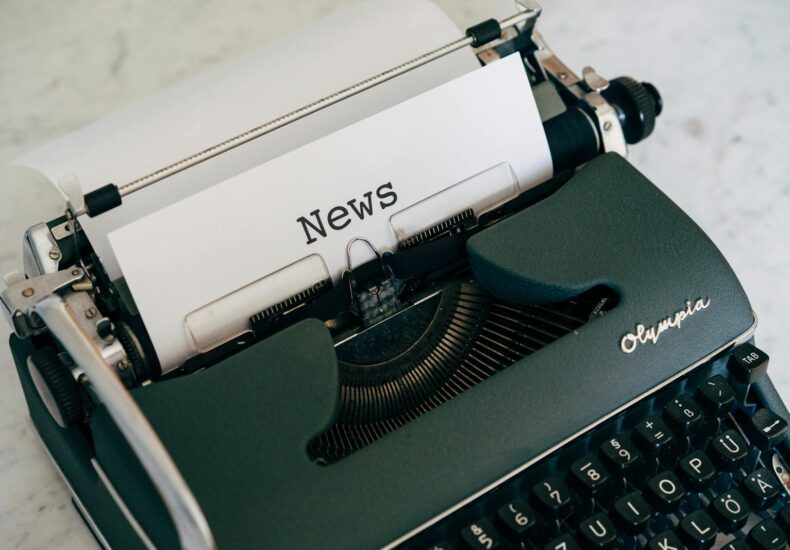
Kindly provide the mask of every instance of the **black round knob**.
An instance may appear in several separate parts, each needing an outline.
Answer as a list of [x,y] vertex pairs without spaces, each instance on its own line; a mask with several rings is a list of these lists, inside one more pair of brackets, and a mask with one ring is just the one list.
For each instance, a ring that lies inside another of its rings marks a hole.
[[652,97],[655,103],[655,113],[657,117],[662,113],[663,105],[662,98],[656,87],[652,83],[646,82],[641,83],[645,89]]
[[662,101],[658,90],[651,83],[641,83],[629,77],[619,77],[610,81],[608,88],[601,92],[605,99],[617,109],[624,135],[627,143],[632,144],[637,143],[650,135],[654,128],[656,118],[662,110]]
[[60,359],[55,349],[51,347],[42,347],[33,351],[28,359],[27,365],[32,380],[41,398],[54,420],[62,427],[73,425],[82,420],[84,416],[83,404],[79,386],[69,370]]

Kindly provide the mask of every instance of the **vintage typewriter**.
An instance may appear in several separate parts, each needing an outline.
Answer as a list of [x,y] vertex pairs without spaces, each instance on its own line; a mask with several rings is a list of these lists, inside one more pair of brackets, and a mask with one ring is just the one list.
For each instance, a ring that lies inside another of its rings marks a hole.
[[[757,320],[732,269],[699,227],[624,159],[627,145],[648,137],[663,106],[656,87],[627,78],[607,80],[588,67],[580,77],[563,64],[534,28],[541,8],[527,1],[513,17],[469,27],[465,37],[262,127],[247,140],[462,48],[473,47],[482,65],[507,56],[519,56],[529,77],[551,153],[554,177],[481,216],[468,208],[402,241],[397,249],[251,315],[243,335],[163,371],[124,280],[110,280],[80,223],[121,205],[128,188],[109,185],[85,196],[85,204],[25,233],[25,275],[8,278],[1,302],[13,329],[10,343],[32,423],[73,495],[73,502],[101,546],[123,548],[551,548],[784,548],[790,535],[787,411],[766,375],[768,356],[751,343]],[[186,168],[183,162],[156,173],[149,183]]]

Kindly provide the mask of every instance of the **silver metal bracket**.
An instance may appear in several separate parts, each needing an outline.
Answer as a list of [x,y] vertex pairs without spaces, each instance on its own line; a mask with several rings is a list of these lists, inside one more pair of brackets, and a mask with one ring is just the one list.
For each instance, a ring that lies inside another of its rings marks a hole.
[[73,267],[68,269],[21,280],[11,285],[0,293],[0,298],[6,318],[17,336],[21,338],[27,338],[44,330],[45,326],[39,317],[33,314],[33,309],[36,303],[48,296],[83,279],[86,273],[79,267]]
[[593,110],[596,119],[595,123],[602,138],[603,151],[608,152],[615,152],[624,157],[627,156],[627,146],[625,138],[616,110],[601,94],[609,85],[608,81],[602,77],[591,67],[585,67],[582,72],[582,77],[578,76],[559,59],[549,47],[539,32],[533,32],[533,41],[538,48],[535,56],[541,63],[547,73],[577,98],[583,101]]
[[34,276],[57,272],[59,268],[59,264],[62,257],[62,253],[53,234],[45,223],[39,223],[29,228],[25,233],[23,240],[23,264],[24,272],[30,276]]
[[790,470],[787,465],[779,454],[779,453],[774,452],[771,459],[772,469],[775,475],[780,482],[785,493],[790,497]]
[[585,86],[589,91],[596,92],[601,92],[605,90],[609,87],[609,82],[601,76],[590,66],[587,66],[582,69],[582,78]]
[[[65,294],[63,299],[69,309],[74,312],[74,320],[79,326],[81,331],[89,338],[100,352],[104,361],[115,369],[118,374],[128,385],[133,379],[131,365],[122,344],[113,335],[109,330],[112,325],[110,320],[102,315],[92,299],[87,292],[70,292]],[[73,370],[76,379],[83,372],[77,362]]]
[[603,148],[605,152],[616,152],[625,158],[627,155],[627,146],[624,134],[615,108],[599,93],[594,90],[585,94],[584,98],[588,105],[594,110],[603,142]]
[[68,220],[64,222],[51,228],[51,233],[57,241],[68,237],[73,236],[74,232],[75,221],[71,220]]

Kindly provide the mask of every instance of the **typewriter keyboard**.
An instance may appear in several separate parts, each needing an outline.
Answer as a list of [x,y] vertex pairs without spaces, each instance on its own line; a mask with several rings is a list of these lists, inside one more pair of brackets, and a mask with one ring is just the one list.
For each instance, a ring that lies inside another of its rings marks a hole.
[[790,479],[785,472],[785,459],[790,457],[785,439],[787,422],[761,402],[752,384],[766,372],[768,356],[750,344],[746,344],[662,389],[458,511],[406,543],[408,548],[461,549],[527,548],[531,549],[572,550],[578,548],[647,548],[657,550],[720,548],[733,549],[784,549],[790,539]]

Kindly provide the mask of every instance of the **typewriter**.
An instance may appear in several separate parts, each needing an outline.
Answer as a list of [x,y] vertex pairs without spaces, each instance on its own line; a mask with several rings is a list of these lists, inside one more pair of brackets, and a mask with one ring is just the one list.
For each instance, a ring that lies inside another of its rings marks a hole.
[[33,426],[71,492],[73,503],[101,546],[119,548],[518,548],[568,550],[576,548],[785,548],[790,532],[789,414],[766,374],[769,356],[752,343],[757,320],[740,284],[718,249],[684,213],[624,159],[626,147],[650,136],[663,105],[655,86],[624,77],[607,80],[588,67],[579,76],[559,60],[536,29],[541,7],[526,1],[513,17],[474,25],[456,41],[269,123],[247,135],[154,173],[151,184],[312,112],[463,48],[473,48],[481,65],[517,55],[529,77],[551,154],[553,177],[480,216],[469,207],[402,240],[397,249],[266,307],[246,320],[243,335],[164,369],[124,280],[110,278],[83,227],[85,220],[124,206],[126,188],[110,184],[84,196],[84,206],[70,205],[62,217],[31,227],[24,236],[24,274],[8,277],[1,304],[13,330],[10,343]]

